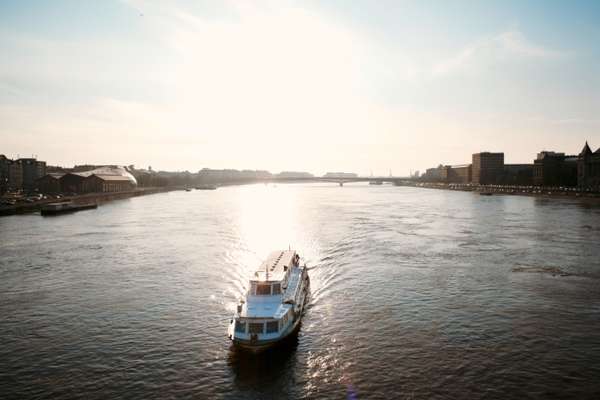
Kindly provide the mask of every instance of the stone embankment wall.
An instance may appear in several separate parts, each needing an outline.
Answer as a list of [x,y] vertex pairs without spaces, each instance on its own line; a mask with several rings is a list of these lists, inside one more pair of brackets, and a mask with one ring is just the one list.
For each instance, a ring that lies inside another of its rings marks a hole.
[[529,186],[507,185],[485,185],[440,183],[405,181],[396,182],[396,186],[405,186],[426,188],[448,190],[453,190],[479,192],[485,192],[498,194],[555,197],[591,198],[600,200],[600,193],[589,190],[581,189],[573,187],[545,187]]
[[132,191],[108,193],[93,193],[70,196],[65,196],[60,199],[46,199],[37,201],[33,203],[22,203],[14,205],[4,206],[0,206],[0,216],[28,213],[39,211],[44,204],[67,201],[71,201],[76,204],[82,204],[95,203],[100,204],[105,202],[133,197],[184,189],[179,187],[161,187],[159,188],[140,188]]

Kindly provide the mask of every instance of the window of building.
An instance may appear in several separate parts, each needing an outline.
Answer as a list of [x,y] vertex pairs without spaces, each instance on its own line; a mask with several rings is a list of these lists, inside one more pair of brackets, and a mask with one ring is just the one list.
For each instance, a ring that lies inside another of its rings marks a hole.
[[236,321],[235,330],[236,332],[241,333],[245,333],[246,331],[246,323],[244,322]]
[[272,294],[275,295],[280,294],[281,292],[281,285],[280,283],[277,283],[273,284]]
[[270,322],[267,322],[266,327],[266,332],[269,333],[275,333],[279,331],[278,321],[274,321]]
[[249,326],[249,333],[254,334],[262,334],[263,332],[264,324],[262,323],[250,323]]
[[256,294],[259,295],[270,295],[271,293],[271,285],[269,284],[259,284],[257,285]]

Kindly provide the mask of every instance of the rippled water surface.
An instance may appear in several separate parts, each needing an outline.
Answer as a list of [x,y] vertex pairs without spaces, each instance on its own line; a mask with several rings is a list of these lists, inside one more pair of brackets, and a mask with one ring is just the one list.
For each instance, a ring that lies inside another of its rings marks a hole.
[[[316,184],[230,187],[212,191],[174,192],[112,202],[97,209],[59,217],[17,216],[0,218],[0,393],[2,398],[168,399],[389,398],[425,399],[446,398],[600,398],[600,207],[572,201],[502,196],[483,197],[469,193],[386,186]],[[297,338],[279,349],[254,358],[234,351],[226,337],[227,324],[248,277],[271,250],[294,246],[311,265],[312,298]]]

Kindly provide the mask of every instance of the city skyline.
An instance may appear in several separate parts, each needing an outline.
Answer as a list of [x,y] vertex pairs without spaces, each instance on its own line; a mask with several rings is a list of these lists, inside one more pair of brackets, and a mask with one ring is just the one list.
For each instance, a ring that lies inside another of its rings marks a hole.
[[52,164],[133,164],[156,169],[197,171],[204,167],[312,172],[319,175],[329,171],[403,175],[442,163],[447,165],[469,163],[471,154],[483,151],[503,151],[508,163],[530,163],[534,155],[543,150],[578,154],[586,139],[594,148],[600,144],[600,73],[599,27],[600,5],[590,2],[548,5],[542,2],[504,2],[500,4],[472,4],[464,3],[425,5],[412,2],[355,3],[350,7],[341,2],[189,2],[116,1],[99,4],[62,1],[50,3],[6,2],[0,5],[0,49],[6,56],[0,65],[0,150],[8,157],[36,155]]

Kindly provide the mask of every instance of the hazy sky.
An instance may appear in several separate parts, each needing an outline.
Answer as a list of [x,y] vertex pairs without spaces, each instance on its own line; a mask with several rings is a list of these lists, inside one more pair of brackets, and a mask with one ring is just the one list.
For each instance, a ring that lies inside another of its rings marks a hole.
[[318,174],[333,170],[401,175],[435,165],[470,163],[471,153],[484,150],[505,152],[506,162],[530,162],[541,149],[578,153],[586,139],[594,149],[600,147],[600,2],[548,1],[302,1],[108,1],[4,1],[0,1],[0,152],[12,157],[36,154],[51,164],[100,163],[130,164],[157,169],[194,171],[204,167],[310,171]]

